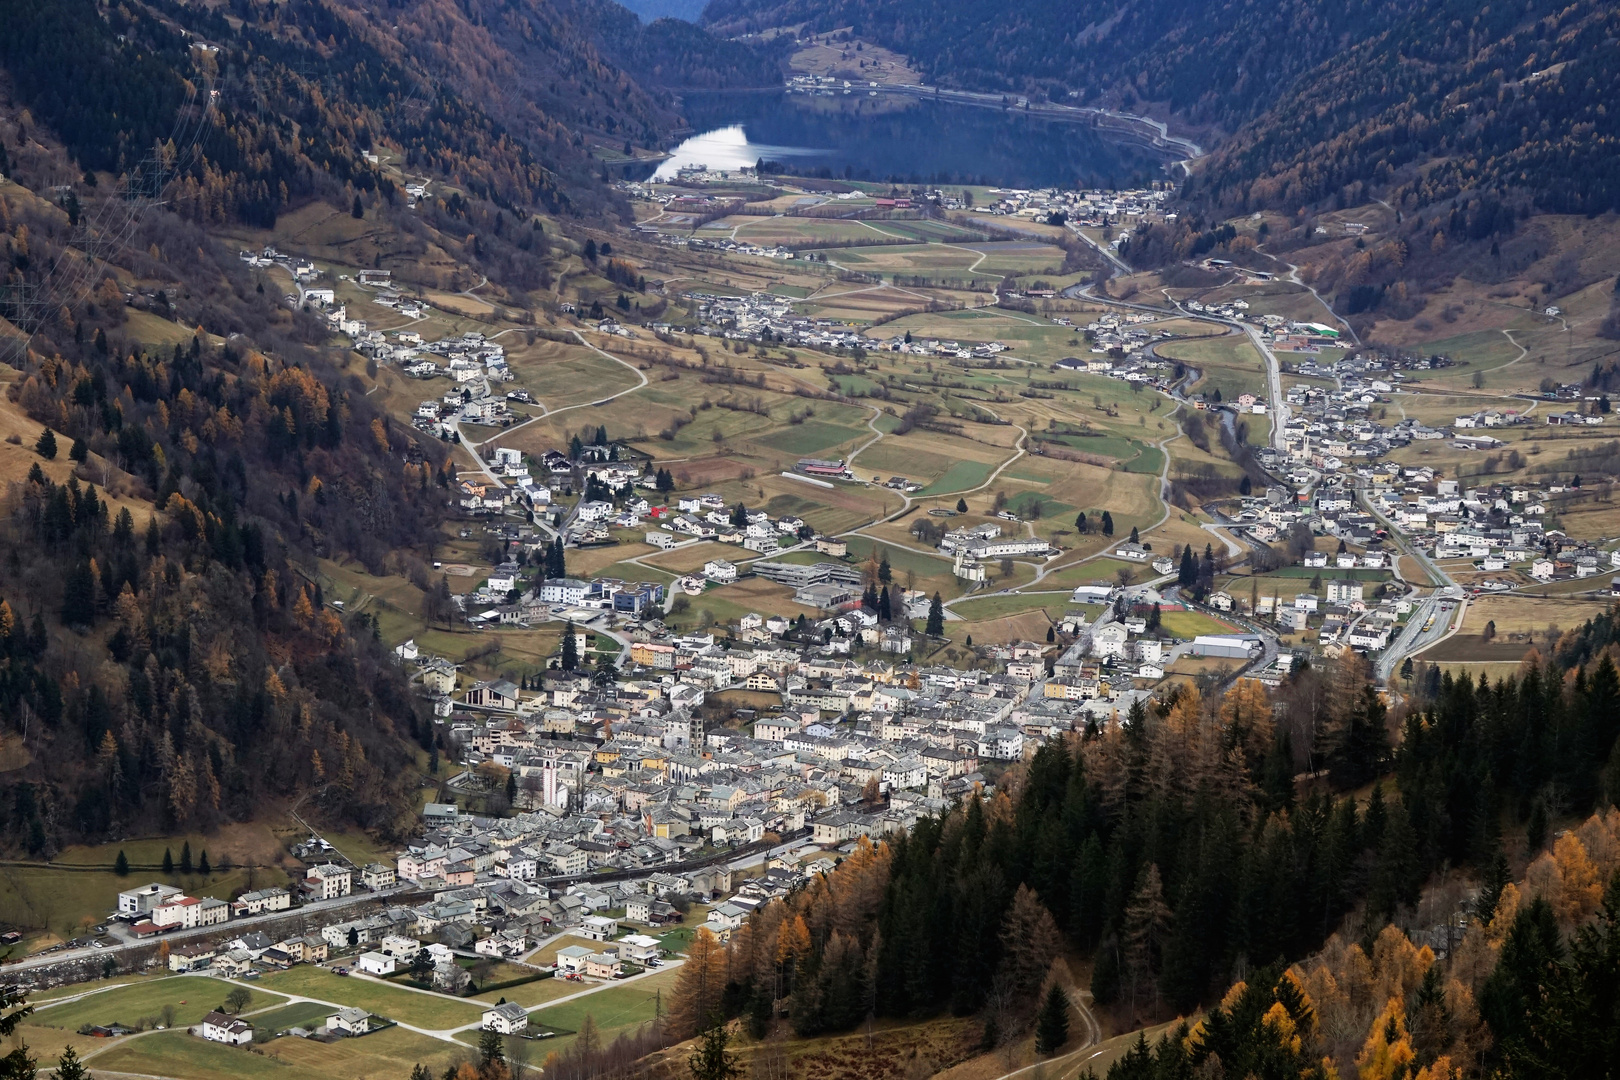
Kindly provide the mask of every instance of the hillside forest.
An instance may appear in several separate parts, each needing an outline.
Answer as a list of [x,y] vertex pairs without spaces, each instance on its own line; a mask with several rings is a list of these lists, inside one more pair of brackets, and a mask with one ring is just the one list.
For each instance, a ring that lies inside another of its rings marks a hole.
[[[1329,1076],[1578,1075],[1614,1044],[1559,1039],[1558,1030],[1614,1027],[1620,914],[1620,765],[1616,623],[1606,616],[1564,636],[1551,659],[1529,658],[1518,675],[1489,685],[1416,671],[1397,749],[1383,708],[1354,662],[1300,672],[1275,692],[1244,679],[1217,702],[1189,692],[1131,714],[1116,731],[1089,731],[1043,748],[990,799],[973,799],[904,836],[861,846],[830,874],[757,912],[725,945],[694,951],[670,1017],[677,1035],[692,1035],[729,1016],[762,1038],[780,1014],[801,1037],[850,1029],[870,1016],[901,1018],[949,1014],[979,1018],[985,1049],[1027,1034],[1052,988],[1089,967],[1089,991],[1123,1031],[1222,1003],[1154,1048],[1145,1042],[1117,1064],[1111,1076]],[[1295,789],[1298,762],[1323,782]],[[1579,826],[1551,835],[1558,820]]]

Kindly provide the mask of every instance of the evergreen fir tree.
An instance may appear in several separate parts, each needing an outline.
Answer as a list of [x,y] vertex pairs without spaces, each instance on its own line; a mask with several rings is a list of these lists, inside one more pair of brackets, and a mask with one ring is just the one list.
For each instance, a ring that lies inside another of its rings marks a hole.
[[579,661],[575,624],[570,619],[565,625],[562,638],[561,649],[561,666],[564,671],[572,672],[578,667]]
[[54,460],[58,452],[57,441],[53,431],[47,426],[35,444],[35,451],[43,458],[47,460]]
[[93,625],[96,617],[95,594],[95,578],[90,566],[89,558],[85,557],[78,560],[66,576],[63,587],[63,597],[61,616],[64,625],[72,627],[88,627]]
[[959,498],[956,505],[956,509],[958,513],[965,513],[968,511],[968,507],[965,498]]
[[56,1080],[91,1080],[91,1075],[79,1058],[73,1047],[69,1046],[61,1053],[55,1073]]
[[162,873],[166,876],[172,876],[174,872],[174,861],[170,849],[165,848],[161,866],[162,866]]
[[729,1039],[726,1027],[721,1023],[714,1023],[699,1036],[698,1045],[691,1055],[688,1062],[693,1080],[733,1080],[743,1075],[743,1071],[727,1048]]
[[212,872],[206,849],[201,852],[198,864],[198,872],[203,875],[208,875]]
[[478,1047],[480,1069],[488,1073],[496,1065],[505,1065],[505,1055],[503,1037],[499,1032],[485,1029],[480,1035]]
[[934,637],[942,636],[944,627],[944,617],[941,594],[937,592],[932,597],[925,627],[925,634]]
[[1548,817],[1545,803],[1540,799],[1535,799],[1532,805],[1527,824],[1527,840],[1528,848],[1531,853],[1539,853],[1546,845],[1548,829]]
[[1110,538],[1114,532],[1114,524],[1110,511],[1104,510],[1101,519],[1102,524],[1101,527],[1103,535]]
[[117,856],[114,869],[116,874],[121,877],[128,876],[130,869],[129,861],[124,851],[120,849]]
[[1068,997],[1062,988],[1054,983],[1047,994],[1037,1020],[1035,1039],[1036,1053],[1051,1056],[1067,1041],[1069,1024],[1068,1015],[1070,1005]]
[[1479,895],[1475,902],[1474,913],[1479,919],[1489,919],[1497,906],[1504,888],[1511,880],[1511,873],[1505,853],[1498,849],[1486,870]]
[[179,866],[181,874],[190,874],[193,870],[193,863],[192,854],[188,840],[183,845]]

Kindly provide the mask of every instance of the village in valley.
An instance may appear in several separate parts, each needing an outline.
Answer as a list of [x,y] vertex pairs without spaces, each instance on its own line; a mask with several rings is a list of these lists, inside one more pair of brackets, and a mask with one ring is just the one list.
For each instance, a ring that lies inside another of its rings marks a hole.
[[[447,520],[431,552],[395,552],[381,566],[323,557],[308,568],[328,609],[385,640],[433,720],[437,742],[408,841],[353,857],[318,834],[299,840],[284,884],[227,891],[129,882],[93,931],[29,962],[56,981],[109,976],[111,989],[40,1005],[29,1041],[122,1038],[160,1014],[171,1031],[117,1048],[97,1064],[136,1073],[185,1039],[253,1047],[290,1061],[341,1061],[347,1039],[398,1062],[471,1046],[491,1031],[519,1047],[566,1048],[585,1026],[622,1034],[653,1017],[695,933],[726,940],[755,908],[926,817],[998,791],[1005,771],[1049,741],[1107,731],[1156,703],[1245,681],[1262,697],[1305,665],[1344,663],[1391,695],[1443,670],[1473,678],[1512,669],[1527,649],[1605,607],[1620,567],[1609,483],[1583,482],[1579,462],[1603,459],[1610,400],[1574,361],[1525,386],[1513,366],[1534,350],[1562,357],[1557,306],[1527,312],[1499,336],[1366,343],[1284,263],[1204,258],[1148,274],[1129,265],[1136,230],[1177,220],[1173,185],[1047,191],[876,184],[686,169],[669,181],[621,181],[636,224],[621,233],[548,230],[559,261],[541,306],[448,268],[430,288],[417,267],[386,268],[390,240],[341,215],[242,236],[242,260],[349,349],[349,371],[398,423],[451,448],[450,467],[430,478],[419,449],[401,462],[444,490]],[[1377,207],[1321,220],[1322,245],[1377,239]],[[116,978],[142,966],[174,972],[162,991]]]

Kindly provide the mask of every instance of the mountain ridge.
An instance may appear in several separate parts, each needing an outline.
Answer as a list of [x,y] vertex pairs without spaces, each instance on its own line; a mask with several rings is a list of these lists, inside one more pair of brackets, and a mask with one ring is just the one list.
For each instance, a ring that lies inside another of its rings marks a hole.
[[1620,189],[1609,180],[1619,164],[1620,123],[1600,100],[1620,76],[1613,46],[1620,33],[1620,14],[1596,0],[1487,7],[1451,0],[1414,7],[1380,0],[1358,0],[1330,7],[1285,0],[1253,5],[1230,0],[1192,6],[1180,0],[1084,0],[1077,4],[1024,0],[989,5],[972,0],[931,5],[926,18],[901,0],[711,0],[703,22],[718,33],[737,34],[794,24],[821,34],[843,29],[909,56],[931,83],[1117,107],[1168,120],[1214,147],[1200,180],[1221,208],[1240,211],[1251,202],[1289,210],[1338,196],[1346,187],[1413,195],[1425,205],[1480,187],[1522,193],[1537,210],[1593,213],[1620,207]]

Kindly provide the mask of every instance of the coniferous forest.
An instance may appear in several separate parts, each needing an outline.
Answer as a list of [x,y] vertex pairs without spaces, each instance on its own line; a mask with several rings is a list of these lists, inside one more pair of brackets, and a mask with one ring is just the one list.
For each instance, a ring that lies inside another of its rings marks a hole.
[[[1363,1076],[1582,1075],[1614,1047],[1611,1033],[1594,1046],[1559,1039],[1560,1025],[1614,1030],[1620,951],[1620,763],[1616,621],[1607,615],[1563,636],[1550,660],[1532,655],[1515,678],[1477,684],[1417,669],[1397,744],[1391,718],[1354,665],[1299,672],[1275,693],[1244,679],[1216,703],[1188,692],[1132,714],[1114,731],[1092,731],[1043,747],[990,799],[975,798],[904,836],[861,847],[830,875],[761,910],[724,946],[713,942],[683,979],[672,1021],[678,1032],[700,1032],[717,1017],[738,1016],[760,1031],[780,1011],[801,1035],[849,1029],[867,1017],[974,1016],[987,1048],[1028,1031],[1050,986],[1069,979],[1068,960],[1089,960],[1092,998],[1129,1028],[1221,1003],[1156,1046],[1145,1039],[1111,1069],[1109,1076],[1327,1076],[1359,1067]],[[1551,823],[1595,815],[1554,838]],[[1301,763],[1315,779],[1295,785]]]
[[1305,2],[1215,3],[1021,0],[993,5],[949,2],[929,5],[925,14],[908,0],[712,0],[704,23],[725,34],[799,23],[818,35],[845,30],[897,50],[915,60],[928,84],[1021,95],[1071,104],[1100,104],[1174,120],[1215,150],[1198,170],[1224,213],[1268,208],[1292,211],[1344,194],[1351,206],[1367,201],[1367,191],[1409,211],[1479,189],[1528,199],[1542,212],[1597,214],[1620,206],[1614,155],[1619,122],[1611,107],[1617,72],[1613,42],[1620,14],[1600,0],[1485,5],[1454,0],[1413,5],[1374,0],[1328,5]]

